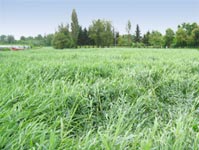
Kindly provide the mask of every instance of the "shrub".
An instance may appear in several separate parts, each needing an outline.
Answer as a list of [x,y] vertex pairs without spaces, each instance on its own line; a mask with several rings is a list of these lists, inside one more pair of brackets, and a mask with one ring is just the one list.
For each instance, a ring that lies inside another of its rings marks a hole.
[[10,49],[8,48],[0,48],[0,51],[10,51]]

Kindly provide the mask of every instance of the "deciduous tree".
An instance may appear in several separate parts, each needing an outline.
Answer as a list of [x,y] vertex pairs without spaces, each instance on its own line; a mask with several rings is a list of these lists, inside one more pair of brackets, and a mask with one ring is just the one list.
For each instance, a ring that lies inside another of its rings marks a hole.
[[149,46],[150,45],[149,40],[150,36],[150,32],[149,31],[145,34],[144,35],[142,41],[143,42],[145,46]]
[[152,31],[152,32],[149,37],[149,41],[150,45],[154,46],[152,47],[157,47],[158,48],[162,47],[163,43],[163,38],[161,33],[157,31]]
[[178,28],[177,32],[176,33],[176,46],[179,47],[185,47],[187,44],[187,40],[188,40],[186,32],[183,28]]
[[194,46],[193,44],[194,47],[199,47],[199,26],[193,30],[191,35]]
[[58,31],[56,32],[54,36],[53,41],[52,43],[54,48],[59,49],[70,48],[74,46],[72,38],[69,31],[69,26],[67,25],[68,26],[64,26],[63,24],[58,27]]
[[103,20],[97,19],[99,20],[95,20],[91,23],[93,24],[89,27],[89,37],[94,40],[95,44],[99,47],[100,46],[102,47],[107,46],[109,47],[113,42],[113,37],[114,39],[113,35],[112,26],[111,22]]
[[166,30],[166,33],[164,37],[165,47],[166,45],[169,49],[170,48],[172,43],[173,43],[175,34],[173,30],[169,28]]

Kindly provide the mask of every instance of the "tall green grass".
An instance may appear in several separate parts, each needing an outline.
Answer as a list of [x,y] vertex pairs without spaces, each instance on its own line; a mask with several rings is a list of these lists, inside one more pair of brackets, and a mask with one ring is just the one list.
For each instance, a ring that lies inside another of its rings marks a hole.
[[199,54],[197,50],[181,49],[164,50],[158,49],[90,49],[68,50],[59,51],[48,48],[39,50],[12,52],[0,52],[0,149],[10,150],[21,149],[30,149],[34,150],[39,149],[48,149],[52,150],[59,149],[81,149],[85,150],[94,149],[118,150],[123,149],[157,150],[161,149],[166,150],[185,150],[190,149],[197,150],[199,147]]

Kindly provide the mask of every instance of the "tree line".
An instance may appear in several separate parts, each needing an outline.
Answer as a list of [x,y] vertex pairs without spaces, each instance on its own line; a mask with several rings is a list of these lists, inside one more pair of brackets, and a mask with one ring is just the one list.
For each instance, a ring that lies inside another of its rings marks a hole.
[[27,37],[23,36],[21,36],[19,40],[16,40],[14,36],[10,35],[0,35],[0,44],[5,45],[10,45],[14,44],[21,45],[28,45],[32,47],[50,46],[52,46],[52,41],[54,37],[54,34],[50,34],[42,36],[41,34],[38,35],[34,37],[32,36]]
[[22,36],[19,40],[15,40],[14,36],[10,35],[6,36],[7,35],[0,35],[0,44],[26,44],[32,46],[52,46],[57,49],[71,48],[75,48],[84,46],[89,47],[108,47],[112,46],[133,47],[138,47],[169,48],[181,48],[188,47],[192,48],[199,47],[199,25],[196,23],[184,23],[178,26],[176,33],[171,28],[167,28],[164,35],[157,30],[149,31],[142,35],[141,30],[138,23],[134,32],[132,35],[132,27],[130,19],[126,25],[126,34],[120,35],[119,32],[116,32],[114,27],[110,21],[100,19],[92,21],[92,24],[88,28],[84,28],[79,25],[77,14],[73,9],[71,17],[71,24],[64,25],[64,24],[59,25],[57,31],[53,34],[49,34],[44,36],[40,35],[33,37],[26,37]]

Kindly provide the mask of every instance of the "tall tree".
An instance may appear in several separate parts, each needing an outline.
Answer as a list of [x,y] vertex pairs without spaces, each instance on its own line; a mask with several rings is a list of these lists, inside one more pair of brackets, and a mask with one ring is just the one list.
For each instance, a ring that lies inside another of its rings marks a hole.
[[131,30],[131,23],[129,19],[126,26],[126,30],[128,35],[128,45],[130,45],[131,41],[131,32],[130,34]]
[[69,31],[69,26],[67,25],[68,26],[64,26],[63,24],[58,27],[58,31],[55,34],[53,39],[52,44],[54,48],[59,49],[70,48],[74,46],[73,43],[73,41]]
[[150,36],[150,32],[149,31],[145,34],[144,35],[142,41],[145,45],[145,46],[149,46],[150,45],[149,40]]
[[119,36],[118,41],[118,45],[121,46],[129,46],[128,37],[128,35],[121,35],[123,36]]
[[7,43],[7,36],[5,35],[1,35],[0,38],[0,43],[4,44]]
[[137,23],[135,34],[135,42],[138,42],[138,44],[141,40],[141,32],[138,24]]
[[89,37],[87,28],[84,28],[83,33],[83,45],[90,45],[89,41]]
[[75,9],[73,9],[71,19],[72,19],[71,28],[71,33],[75,48],[76,46],[77,48],[77,44],[79,32],[79,25],[77,15]]
[[79,47],[80,45],[80,47],[84,45],[84,40],[82,27],[80,25],[79,30],[78,40],[77,43]]
[[10,35],[8,35],[7,38],[7,42],[8,44],[12,44],[16,41],[15,40],[14,36]]
[[161,33],[157,31],[152,31],[152,32],[149,37],[149,42],[151,46],[152,44],[152,46],[157,48],[161,48],[163,44],[163,38]]
[[193,30],[198,27],[197,23],[191,23],[193,24],[187,23],[183,23],[181,26],[180,24],[178,28],[181,28],[185,30],[188,36],[190,36]]
[[34,39],[33,44],[36,46],[44,46],[44,39],[42,35],[40,34],[38,34]]
[[165,46],[169,48],[170,48],[172,43],[173,43],[175,34],[173,30],[169,28],[166,30],[166,33],[164,37]]
[[199,26],[193,30],[191,35],[193,43],[194,48],[195,47],[199,47]]
[[116,45],[118,45],[119,38],[120,36],[119,32],[116,32],[115,35],[116,41]]
[[94,46],[95,43],[94,40],[89,37],[89,33],[87,29],[88,28],[84,28],[83,33],[83,38],[84,40],[83,41],[84,45],[90,45]]
[[21,36],[20,39],[21,41],[25,41],[26,40],[25,36]]
[[45,46],[52,46],[52,42],[54,34],[53,36],[53,34],[49,34],[45,36],[44,37],[44,42]]
[[95,44],[99,47],[100,46],[102,47],[107,46],[109,47],[113,42],[113,37],[114,39],[113,35],[112,26],[111,22],[103,20],[97,19],[99,20],[94,20],[92,24],[89,28],[89,36],[93,41],[94,39]]
[[176,46],[179,47],[183,47],[187,46],[187,38],[188,40],[186,32],[183,28],[180,27],[180,29],[179,27],[176,33]]

